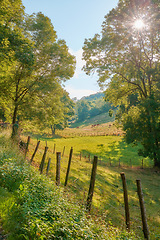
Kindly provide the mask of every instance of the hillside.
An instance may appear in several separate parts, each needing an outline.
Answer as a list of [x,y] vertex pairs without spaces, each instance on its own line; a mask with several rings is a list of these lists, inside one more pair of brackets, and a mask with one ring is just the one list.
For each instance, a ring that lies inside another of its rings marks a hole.
[[[104,94],[102,93],[96,93],[98,94],[93,94],[89,96],[85,97],[84,97],[76,102],[75,107],[75,115],[73,121],[71,121],[70,126],[71,127],[88,126],[86,125],[101,124],[111,122],[113,122],[115,119],[115,115],[116,109],[111,106],[110,103],[106,102],[104,99]],[[111,118],[109,115],[109,110],[112,109],[113,111],[113,115]]]
[[105,112],[107,113],[102,113],[96,116],[92,117],[80,122],[74,122],[70,124],[70,128],[80,127],[85,126],[97,124],[103,124],[111,122],[114,122],[115,118],[115,115],[112,116],[114,117],[110,117],[109,114],[109,112]]
[[100,92],[97,92],[99,93],[88,95],[90,96],[85,96],[80,99],[81,100],[90,100],[88,101],[98,99],[100,98],[103,98],[104,97],[104,93]]

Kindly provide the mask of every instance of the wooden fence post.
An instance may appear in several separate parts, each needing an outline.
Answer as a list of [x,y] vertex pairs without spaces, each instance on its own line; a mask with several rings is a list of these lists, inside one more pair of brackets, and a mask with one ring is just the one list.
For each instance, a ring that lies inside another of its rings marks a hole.
[[50,166],[51,158],[49,158],[46,171],[46,175],[48,175],[49,170]]
[[94,156],[92,170],[90,182],[90,186],[89,188],[87,200],[86,208],[90,213],[92,201],[94,190],[95,181],[96,175],[97,165],[98,161],[98,157],[96,156]]
[[48,148],[49,147],[45,147],[44,153],[42,159],[39,169],[41,174],[42,174],[44,167],[45,160]]
[[62,158],[64,155],[65,149],[65,145],[63,149]]
[[67,186],[68,179],[70,168],[73,151],[73,148],[71,147],[69,158],[67,171],[66,176],[65,182],[64,186]]
[[123,189],[124,196],[125,210],[126,225],[127,230],[130,231],[130,218],[129,207],[128,198],[127,187],[125,175],[122,171],[122,173],[120,173],[122,179]]
[[40,143],[40,141],[38,141],[36,147],[32,156],[30,160],[30,162],[31,164],[37,151]]
[[141,211],[141,215],[143,227],[144,238],[148,240],[150,239],[149,234],[149,230],[147,222],[146,211],[144,204],[143,192],[142,191],[141,182],[140,180],[136,180],[137,186],[137,191],[139,199],[140,207]]
[[53,155],[55,153],[56,145],[55,143],[54,146]]
[[25,158],[27,154],[30,141],[30,136],[28,136],[25,150]]
[[59,186],[60,184],[60,164],[61,156],[61,152],[57,152],[56,154],[57,158],[56,169],[56,185]]

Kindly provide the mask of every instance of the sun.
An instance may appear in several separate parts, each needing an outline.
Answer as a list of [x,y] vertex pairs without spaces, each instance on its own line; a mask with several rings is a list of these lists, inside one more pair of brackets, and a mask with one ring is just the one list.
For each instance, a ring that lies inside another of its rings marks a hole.
[[138,19],[134,22],[134,26],[135,28],[140,30],[140,29],[144,28],[145,25],[143,21],[144,20]]

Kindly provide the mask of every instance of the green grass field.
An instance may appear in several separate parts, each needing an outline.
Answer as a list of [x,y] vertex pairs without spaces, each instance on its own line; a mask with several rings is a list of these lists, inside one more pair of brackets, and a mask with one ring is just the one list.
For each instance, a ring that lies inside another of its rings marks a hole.
[[[73,148],[73,154],[70,173],[68,183],[66,190],[73,196],[77,197],[81,203],[85,205],[89,187],[93,156],[97,155],[99,159],[96,180],[95,190],[93,198],[92,213],[95,218],[103,224],[103,221],[123,229],[125,225],[123,194],[120,172],[125,172],[128,188],[131,219],[131,229],[135,231],[137,235],[143,239],[142,227],[139,204],[136,189],[136,179],[141,179],[150,231],[151,239],[160,239],[160,191],[159,186],[160,176],[160,172],[156,171],[152,168],[152,162],[148,159],[144,159],[144,169],[141,169],[142,163],[142,158],[138,156],[137,152],[138,146],[128,145],[124,142],[122,137],[118,136],[99,136],[91,137],[86,137],[65,138],[53,139],[41,139],[40,147],[34,160],[33,165],[39,168],[40,161],[41,161],[46,141],[49,148],[47,154],[46,165],[48,158],[51,158],[51,166],[49,176],[55,182],[56,162],[56,155],[53,154],[54,144],[56,147],[56,152],[61,152],[62,154],[65,145],[65,153],[61,160],[61,186],[65,185],[64,184],[68,161],[69,153],[72,146]],[[29,148],[29,151],[27,157],[29,160],[33,153],[37,140],[32,138]],[[82,155],[82,157],[80,161],[80,151]],[[26,142],[26,137],[23,138]]]

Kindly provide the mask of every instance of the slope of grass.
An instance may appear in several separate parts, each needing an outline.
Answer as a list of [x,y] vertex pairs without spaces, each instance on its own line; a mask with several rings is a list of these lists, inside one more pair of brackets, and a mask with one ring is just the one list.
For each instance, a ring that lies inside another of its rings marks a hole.
[[[126,176],[129,195],[129,199],[131,215],[131,228],[136,232],[138,240],[138,236],[143,239],[141,219],[138,199],[136,187],[136,180],[141,178],[147,212],[149,226],[151,234],[151,239],[160,239],[160,191],[159,186],[160,176],[160,172],[151,168],[153,163],[148,159],[144,159],[144,169],[141,169],[142,159],[137,153],[138,146],[127,145],[120,136],[98,136],[94,137],[82,137],[54,139],[40,139],[45,141],[41,141],[40,148],[35,159],[33,164],[38,167],[41,161],[46,141],[49,148],[47,158],[51,157],[51,167],[49,175],[55,182],[56,163],[56,157],[53,153],[53,147],[56,143],[56,151],[63,152],[64,147],[65,145],[65,153],[61,161],[61,183],[63,187],[67,167],[70,148],[73,147],[73,151],[74,153],[71,165],[71,169],[67,191],[76,194],[78,197],[80,202],[85,203],[87,196],[89,185],[92,164],[88,157],[89,155],[92,160],[94,155],[98,156],[100,160],[98,166],[96,179],[96,183],[93,201],[92,212],[94,216],[107,224],[112,224],[121,228],[125,228],[123,195],[122,186],[120,175],[120,172],[125,172]],[[32,154],[37,140],[32,139],[31,141],[30,150],[28,154],[28,159]],[[80,159],[80,151],[83,157]],[[119,168],[119,158],[121,166]]]
[[19,153],[15,146],[2,136],[0,136],[0,218],[8,240],[24,240],[37,239],[41,240],[58,239],[112,239],[137,239],[134,234],[119,230],[111,226],[108,226],[104,221],[101,225],[99,221],[93,221],[87,213],[82,205],[76,201],[72,194],[68,194],[62,187],[56,187],[50,179],[43,175],[41,175],[25,161],[23,155]]
[[94,124],[101,124],[111,122],[113,122],[115,119],[114,115],[113,117],[110,117],[108,111],[107,113],[103,113],[91,118],[89,118],[82,122],[76,122],[71,124],[70,127],[73,128],[81,126],[86,126]]

